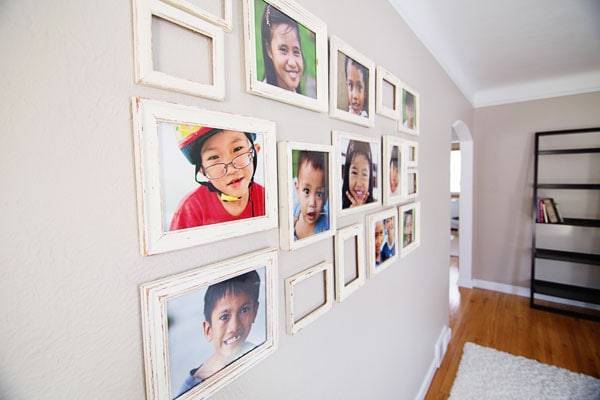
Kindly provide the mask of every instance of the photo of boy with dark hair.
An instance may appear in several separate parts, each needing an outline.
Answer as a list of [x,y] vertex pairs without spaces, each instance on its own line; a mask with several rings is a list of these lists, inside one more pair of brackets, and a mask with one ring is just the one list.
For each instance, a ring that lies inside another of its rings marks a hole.
[[330,224],[328,210],[328,177],[329,169],[327,157],[327,153],[315,151],[297,150],[292,151],[297,157],[297,174],[294,185],[295,191],[295,199],[293,212],[294,224],[294,240],[298,240],[329,230]]

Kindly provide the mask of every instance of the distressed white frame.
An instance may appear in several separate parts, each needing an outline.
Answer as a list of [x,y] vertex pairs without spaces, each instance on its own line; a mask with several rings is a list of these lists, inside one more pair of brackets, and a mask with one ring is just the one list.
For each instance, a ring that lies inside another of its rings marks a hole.
[[[378,65],[376,68],[376,109],[377,113],[394,120],[399,120],[401,117],[401,108],[402,101],[401,96],[402,82],[390,72],[384,68]],[[388,82],[394,88],[394,108],[390,108],[385,105],[383,101],[383,91],[384,81]]]
[[[199,108],[133,97],[132,104],[137,191],[139,235],[142,255],[151,255],[208,243],[278,227],[277,204],[277,175],[275,122],[250,117],[205,110]],[[253,132],[264,137],[263,148],[260,153],[264,160],[265,215],[258,217],[165,232],[162,225],[163,212],[161,199],[160,160],[158,124],[163,121],[177,123],[194,124],[238,131]]]
[[[159,0],[133,0],[133,14],[134,34],[135,76],[136,83],[208,98],[215,100],[224,100],[225,96],[224,34],[222,29],[190,13]],[[194,32],[198,33],[211,39],[212,47],[212,84],[206,84],[171,75],[154,69],[152,53],[152,16],[156,16]],[[176,3],[185,3],[178,0]]]
[[[405,133],[417,136],[420,134],[421,113],[420,98],[420,94],[411,87],[405,83],[402,83],[401,92],[400,96],[401,106],[400,117],[398,121],[398,130]],[[403,126],[403,118],[405,103],[402,94],[403,89],[411,93],[415,96],[415,102],[416,120],[415,118],[416,129],[410,129]]]
[[[334,206],[334,183],[333,172],[335,168],[333,153],[333,146],[294,142],[279,142],[278,147],[279,169],[279,198],[281,202],[280,211],[280,244],[281,248],[288,251],[297,249],[316,242],[333,236],[336,229],[336,210]],[[294,240],[294,236],[293,197],[291,191],[295,190],[293,179],[292,152],[296,150],[303,150],[327,153],[328,171],[327,177],[328,182],[329,222],[330,229],[324,232],[318,233],[302,239]]]
[[328,104],[327,47],[327,27],[325,23],[293,0],[265,0],[266,3],[272,5],[291,18],[311,31],[315,33],[316,51],[316,77],[317,95],[316,100],[308,96],[287,90],[257,79],[257,65],[255,37],[255,0],[243,0],[244,20],[244,33],[246,76],[246,89],[250,93],[316,111],[326,112]]
[[[390,135],[383,135],[383,159],[382,164],[383,184],[382,188],[383,196],[383,205],[386,206],[398,204],[404,200],[405,200],[404,187],[403,185],[405,177],[404,171],[406,163],[405,162],[406,155],[405,150],[406,141],[396,136]],[[392,194],[389,190],[390,182],[390,158],[392,146],[398,147],[399,153],[399,164],[398,168],[400,183],[396,194]]]
[[[415,141],[405,140],[405,146],[406,166],[407,168],[418,167],[419,154],[418,147],[418,142]],[[411,161],[410,156],[411,147],[414,148],[415,159]]]
[[[370,278],[391,266],[398,258],[399,256],[400,243],[398,239],[398,211],[396,207],[393,207],[367,216],[366,234],[367,236],[367,250],[368,270]],[[395,236],[394,241],[396,248],[395,254],[382,263],[378,266],[375,266],[375,256],[374,252],[375,242],[374,235],[376,222],[384,220],[391,217],[394,218],[395,223],[394,236]]]
[[[341,191],[343,182],[342,172],[339,168],[344,160],[342,160],[341,153],[347,149],[340,148],[340,140],[345,139],[374,143],[377,150],[377,162],[379,163],[381,171],[381,137],[373,138],[335,130],[332,133],[332,140],[335,156],[334,188],[335,192],[334,198],[335,206],[339,216],[344,216],[375,209],[381,206],[382,202],[383,189],[380,185],[380,198],[373,202],[355,207],[345,209],[342,209],[342,195]],[[377,179],[376,184],[381,185],[381,179]],[[372,154],[372,155],[375,160],[375,154]]]
[[[404,195],[405,193],[404,200],[410,200],[415,199],[419,195],[420,189],[420,177],[419,170],[414,167],[407,168],[404,169],[406,170],[404,185]],[[409,181],[408,177],[410,173],[415,173],[415,177],[416,193],[409,193]]]
[[[365,284],[366,280],[365,242],[364,233],[364,224],[360,223],[349,226],[339,230],[335,236],[335,283],[336,301],[341,302],[351,295],[355,291]],[[345,244],[347,240],[356,240],[356,246],[357,277],[345,284]]]
[[222,0],[222,16],[217,15],[194,4],[190,1],[184,0],[160,0],[189,13],[221,27],[226,31],[230,32],[233,26],[232,11],[232,0]]
[[265,268],[265,297],[266,341],[179,397],[178,400],[204,399],[229,383],[277,350],[278,342],[277,318],[278,314],[277,277],[277,252],[274,248],[263,250],[170,276],[140,285],[144,363],[147,400],[170,400],[175,396],[171,393],[168,339],[167,304],[168,300],[181,295],[259,268]]
[[[307,269],[288,278],[285,281],[286,315],[286,326],[288,335],[293,335],[313,322],[332,308],[334,295],[333,270],[333,264],[330,262],[324,262]],[[294,299],[294,290],[296,285],[322,272],[325,272],[324,286],[325,302],[320,306],[298,320],[295,320]]]
[[[421,215],[421,206],[420,202],[413,202],[399,207],[399,217],[400,225],[398,231],[399,235],[400,253],[401,257],[404,257],[420,246],[420,237]],[[412,243],[406,247],[404,247],[404,212],[413,209],[413,224],[415,228],[414,238]]]
[[[338,37],[332,35],[329,40],[330,52],[330,115],[334,118],[364,126],[371,127],[375,125],[375,100],[376,96],[375,89],[375,66],[374,62],[353,48]],[[338,52],[342,53],[346,56],[351,58],[365,67],[369,70],[368,97],[368,103],[369,113],[367,118],[355,115],[346,110],[341,110],[337,108],[338,92],[338,84],[337,80],[338,74],[338,67],[337,62]]]

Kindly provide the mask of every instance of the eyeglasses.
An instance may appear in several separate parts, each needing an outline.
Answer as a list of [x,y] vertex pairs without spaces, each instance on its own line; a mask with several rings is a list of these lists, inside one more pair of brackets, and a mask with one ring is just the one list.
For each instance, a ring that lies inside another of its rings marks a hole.
[[226,175],[228,170],[229,166],[231,166],[236,169],[241,169],[247,167],[253,159],[254,155],[254,149],[251,149],[249,152],[239,155],[232,159],[231,163],[220,163],[214,164],[204,169],[205,175],[210,179],[218,179]]

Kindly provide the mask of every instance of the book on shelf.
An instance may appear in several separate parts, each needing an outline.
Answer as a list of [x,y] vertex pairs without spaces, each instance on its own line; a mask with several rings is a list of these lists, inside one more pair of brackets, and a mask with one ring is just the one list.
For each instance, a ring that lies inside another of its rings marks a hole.
[[551,198],[545,198],[544,200],[544,204],[547,215],[547,219],[549,223],[553,223],[554,224],[559,222],[554,206],[553,201]]
[[542,198],[538,200],[538,207],[536,215],[536,223],[550,223],[555,224],[564,222],[557,208],[556,204],[552,198]]
[[560,212],[559,213],[558,203],[555,202],[553,198],[552,200],[551,198],[553,206],[557,216],[558,220],[559,223],[563,223],[564,221]]

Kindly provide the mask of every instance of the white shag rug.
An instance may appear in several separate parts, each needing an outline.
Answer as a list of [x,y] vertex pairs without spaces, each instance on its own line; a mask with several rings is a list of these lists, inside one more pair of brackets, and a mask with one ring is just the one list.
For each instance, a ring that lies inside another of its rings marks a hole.
[[557,400],[600,400],[600,380],[583,374],[573,372],[523,357],[470,343],[465,343],[463,353],[456,378],[451,391],[450,400],[466,400],[475,399],[540,400],[544,399]]

